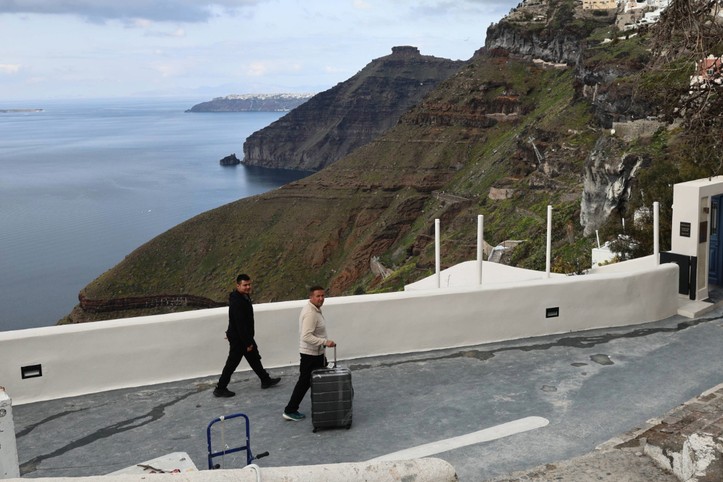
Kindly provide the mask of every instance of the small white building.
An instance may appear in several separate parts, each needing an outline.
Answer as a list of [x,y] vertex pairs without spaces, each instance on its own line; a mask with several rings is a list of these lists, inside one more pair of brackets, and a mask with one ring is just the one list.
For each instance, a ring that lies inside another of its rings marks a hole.
[[583,10],[608,10],[617,9],[618,5],[618,0],[583,0],[582,3]]
[[688,295],[691,300],[704,300],[708,298],[709,285],[723,285],[723,237],[720,232],[723,209],[723,175],[674,184],[671,244],[671,251],[661,254],[661,261],[678,263],[679,269],[679,293]]
[[712,84],[719,85],[723,85],[723,56],[719,57],[715,57],[714,55],[710,55],[697,63],[697,75],[691,76],[691,80],[690,83],[691,87],[705,87]]
[[636,10],[646,9],[651,10],[664,10],[670,4],[670,0],[622,0],[623,11],[628,12]]

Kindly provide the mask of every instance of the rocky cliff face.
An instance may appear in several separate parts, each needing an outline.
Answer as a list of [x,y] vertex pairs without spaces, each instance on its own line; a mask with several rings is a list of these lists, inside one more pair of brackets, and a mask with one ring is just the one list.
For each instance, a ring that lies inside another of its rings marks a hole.
[[265,167],[317,171],[331,164],[357,148],[376,138],[394,125],[402,114],[419,101],[442,81],[448,78],[463,66],[464,62],[421,55],[416,47],[403,46],[392,48],[392,54],[374,60],[352,78],[312,98],[269,126],[248,136],[243,146],[243,164]]
[[624,143],[619,139],[605,135],[600,137],[586,160],[583,181],[583,192],[581,202],[580,222],[584,228],[584,234],[589,235],[602,225],[611,213],[615,210],[620,210],[630,199],[632,181],[643,163],[643,158],[637,155],[624,152]]
[[540,59],[548,62],[575,65],[579,60],[581,53],[580,37],[574,33],[559,32],[555,35],[551,36],[542,33],[519,28],[515,28],[505,23],[500,23],[490,28],[485,46],[489,50],[500,48],[530,59]]
[[[604,40],[590,41],[590,33],[606,24],[612,25],[616,16],[611,13],[595,15],[595,12],[567,8],[564,2],[525,2],[505,19],[489,29],[486,44],[487,49],[503,49],[523,58],[574,67],[576,95],[590,104],[596,125],[602,128],[599,139],[585,160],[579,221],[583,227],[585,235],[589,235],[602,225],[613,211],[624,209],[630,197],[632,182],[642,162],[641,156],[625,152],[626,141],[610,136],[612,123],[625,123],[657,115],[656,106],[635,95],[637,85],[618,80],[644,68],[650,53],[644,49],[623,55],[611,62],[599,54]],[[611,29],[610,36],[619,35]]]

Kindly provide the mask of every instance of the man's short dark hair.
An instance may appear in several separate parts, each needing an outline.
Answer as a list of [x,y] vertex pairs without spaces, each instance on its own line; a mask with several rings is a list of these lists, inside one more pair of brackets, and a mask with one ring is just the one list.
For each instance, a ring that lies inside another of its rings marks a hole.
[[323,291],[326,289],[319,285],[314,285],[309,288],[309,293],[312,293],[319,290]]
[[242,281],[250,281],[251,279],[249,275],[244,273],[243,274],[239,274],[236,279],[236,283],[238,284]]

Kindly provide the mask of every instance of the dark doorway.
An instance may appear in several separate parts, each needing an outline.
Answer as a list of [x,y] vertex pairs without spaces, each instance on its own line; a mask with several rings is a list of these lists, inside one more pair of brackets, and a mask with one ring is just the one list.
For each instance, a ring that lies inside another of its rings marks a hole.
[[678,265],[679,269],[679,294],[688,295],[690,299],[694,300],[696,296],[697,266],[697,257],[688,256],[670,252],[660,252],[660,263],[674,263]]
[[708,283],[711,285],[719,285],[723,284],[723,250],[720,245],[723,240],[723,233],[721,233],[721,227],[723,218],[723,195],[720,195],[711,197],[710,227],[709,250],[709,274]]

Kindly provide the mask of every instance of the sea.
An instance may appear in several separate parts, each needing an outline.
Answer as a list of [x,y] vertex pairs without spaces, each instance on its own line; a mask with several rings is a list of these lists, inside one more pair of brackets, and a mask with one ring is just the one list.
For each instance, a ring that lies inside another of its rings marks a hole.
[[136,248],[169,229],[201,213],[234,201],[271,190],[309,174],[303,172],[242,166],[221,166],[219,160],[232,153],[243,159],[242,145],[248,136],[285,115],[280,112],[186,113],[193,105],[209,99],[131,99],[56,100],[0,102],[0,285],[0,332],[54,325],[78,303],[78,293],[86,285],[119,262]]

